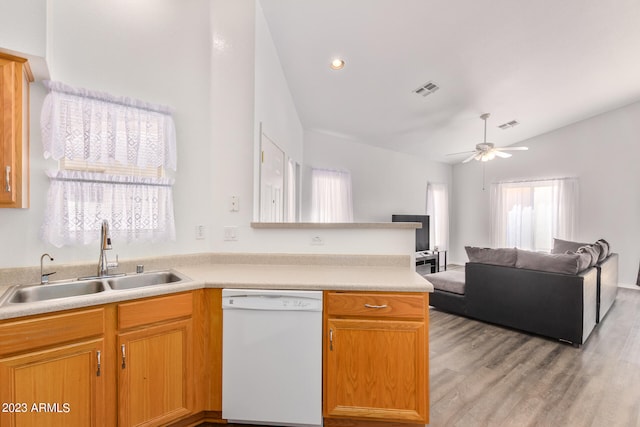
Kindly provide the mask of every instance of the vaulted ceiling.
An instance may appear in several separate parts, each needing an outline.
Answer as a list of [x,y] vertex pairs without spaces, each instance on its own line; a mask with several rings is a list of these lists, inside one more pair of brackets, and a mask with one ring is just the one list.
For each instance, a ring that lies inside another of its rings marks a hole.
[[[510,145],[621,106],[640,100],[640,0],[260,0],[304,129],[337,135],[360,142],[452,163],[460,161],[466,156],[446,156],[450,153],[472,150],[483,138],[482,113],[491,112],[486,138],[498,146]],[[425,97],[412,92],[427,82],[434,82],[440,89]],[[331,70],[328,63],[337,55],[347,62],[341,71]],[[516,119],[520,124],[504,131],[497,126]]]

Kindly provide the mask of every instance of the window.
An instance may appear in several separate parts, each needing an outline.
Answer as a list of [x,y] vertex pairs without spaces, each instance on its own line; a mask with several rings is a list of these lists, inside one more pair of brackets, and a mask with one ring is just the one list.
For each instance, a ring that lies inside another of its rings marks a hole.
[[344,171],[340,171],[321,169],[312,169],[312,222],[353,222],[353,209],[350,172]]
[[578,179],[570,178],[532,181],[497,183],[492,185],[492,235],[494,247],[517,247],[523,249],[542,251],[550,251],[553,245],[553,237],[572,241],[576,235],[578,186]]
[[172,190],[173,179],[165,176],[165,170],[176,170],[175,130],[168,108],[125,98],[119,98],[107,94],[77,89],[55,82],[45,82],[50,91],[44,102],[41,123],[45,158],[52,158],[59,161],[59,170],[49,172],[50,184],[45,218],[41,233],[43,240],[59,247],[66,245],[85,244],[97,241],[101,224],[104,219],[110,222],[112,237],[129,242],[174,240],[175,236]]

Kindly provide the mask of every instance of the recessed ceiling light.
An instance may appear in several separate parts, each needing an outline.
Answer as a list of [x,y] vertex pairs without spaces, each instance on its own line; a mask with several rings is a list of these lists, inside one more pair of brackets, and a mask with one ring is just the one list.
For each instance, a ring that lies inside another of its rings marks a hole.
[[339,70],[343,68],[345,64],[345,61],[339,58],[336,58],[332,60],[330,65],[331,69],[335,70]]

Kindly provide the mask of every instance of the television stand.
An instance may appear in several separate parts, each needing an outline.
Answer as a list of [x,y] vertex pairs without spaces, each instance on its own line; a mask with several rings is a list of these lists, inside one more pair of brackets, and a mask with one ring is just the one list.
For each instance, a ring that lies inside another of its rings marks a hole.
[[[443,271],[446,271],[447,255],[447,251],[424,251],[420,252],[416,252],[415,259],[416,257],[416,266],[426,266],[419,269],[422,274],[429,273],[433,273],[441,271],[441,266],[440,259],[442,253],[444,256],[444,262]],[[425,271],[427,263],[430,267],[430,271]]]

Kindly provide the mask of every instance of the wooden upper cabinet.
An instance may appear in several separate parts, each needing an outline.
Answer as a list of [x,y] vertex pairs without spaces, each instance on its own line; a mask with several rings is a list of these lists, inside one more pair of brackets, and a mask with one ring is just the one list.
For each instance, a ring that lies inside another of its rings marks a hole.
[[29,207],[29,111],[29,83],[34,80],[26,59],[6,54],[0,52],[0,208],[25,208]]

